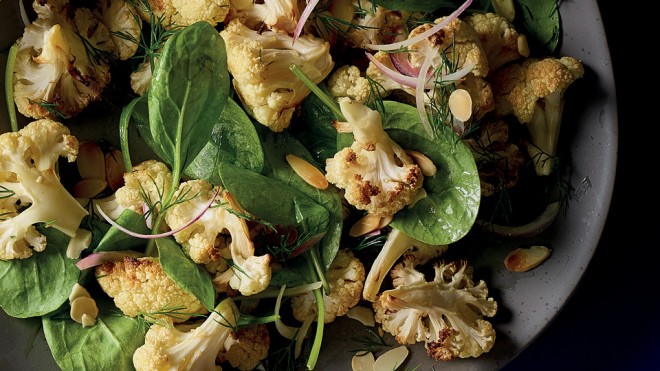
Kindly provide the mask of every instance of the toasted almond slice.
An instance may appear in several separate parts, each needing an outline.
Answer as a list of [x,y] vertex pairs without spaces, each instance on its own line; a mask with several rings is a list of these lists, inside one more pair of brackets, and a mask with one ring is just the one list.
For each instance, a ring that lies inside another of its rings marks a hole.
[[83,286],[78,283],[76,283],[73,287],[68,299],[70,303],[79,297],[91,297],[87,289]]
[[100,147],[94,141],[80,141],[78,149],[78,153],[76,163],[79,173],[82,179],[97,179],[102,180],[106,178],[104,163],[104,155]]
[[106,153],[104,158],[106,179],[108,185],[113,192],[119,188],[124,185],[124,181],[123,177],[126,172],[125,164],[123,160],[121,151],[115,148],[111,148],[109,152]]
[[374,231],[378,230],[381,223],[382,217],[372,214],[367,214],[361,218],[350,228],[349,233],[350,237],[358,237]]
[[79,323],[82,323],[82,315],[86,314],[95,318],[97,317],[99,311],[95,301],[90,297],[81,296],[77,298],[71,302],[70,315],[73,320]]
[[403,345],[389,350],[376,359],[373,366],[373,371],[386,370],[396,370],[403,364],[409,353],[409,351],[407,347]]
[[456,89],[451,93],[448,101],[448,105],[451,112],[454,117],[460,121],[465,122],[469,120],[472,114],[472,99],[470,95],[466,90],[462,89]]
[[544,246],[535,245],[528,248],[517,248],[508,254],[504,261],[505,266],[509,271],[518,272],[526,272],[536,267],[548,258],[552,250]]
[[437,172],[437,168],[433,162],[427,156],[420,152],[413,150],[407,150],[406,152],[413,160],[419,167],[421,171],[424,176],[434,176]]
[[380,229],[384,228],[389,225],[392,221],[393,219],[393,215],[385,215],[380,218],[380,223],[379,221],[378,229]]
[[81,323],[83,327],[91,327],[95,325],[96,321],[96,317],[87,314],[83,314],[81,319]]
[[352,371],[373,371],[374,369],[375,357],[374,359],[373,353],[369,352],[364,353],[360,352],[355,354],[352,359],[351,366],[352,364]]
[[92,235],[91,231],[82,228],[78,228],[75,236],[70,239],[67,248],[66,252],[66,256],[71,259],[78,259],[82,251],[90,246],[92,239]]
[[360,322],[366,326],[372,327],[375,326],[375,322],[373,310],[370,308],[362,306],[356,306],[351,308],[350,308],[346,314],[348,318],[354,319]]
[[83,179],[74,185],[72,191],[72,195],[77,198],[92,198],[100,194],[108,186],[105,180],[94,178],[89,178],[87,179]]
[[303,159],[294,155],[290,154],[286,156],[286,160],[294,171],[299,176],[307,183],[318,189],[323,190],[327,188],[329,184],[327,180],[321,171],[311,164]]
[[491,3],[497,14],[502,16],[510,22],[512,22],[515,18],[515,8],[513,0],[491,0]]

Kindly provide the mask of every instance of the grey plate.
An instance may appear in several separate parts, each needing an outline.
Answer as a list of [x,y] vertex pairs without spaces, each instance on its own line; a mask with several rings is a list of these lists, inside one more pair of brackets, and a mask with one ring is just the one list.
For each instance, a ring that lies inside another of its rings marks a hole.
[[[581,60],[586,68],[585,77],[573,86],[565,108],[561,139],[570,151],[570,182],[575,191],[566,215],[560,217],[548,231],[528,242],[544,243],[553,249],[552,255],[544,264],[527,273],[512,273],[504,269],[502,261],[512,246],[506,243],[496,243],[466,252],[474,256],[471,261],[475,267],[475,279],[484,279],[499,304],[498,315],[491,320],[497,332],[497,342],[490,352],[476,359],[455,360],[447,363],[433,363],[426,355],[422,346],[411,347],[412,353],[406,365],[409,370],[419,365],[418,370],[496,370],[501,368],[522,351],[548,326],[570,297],[588,265],[598,243],[607,215],[614,183],[618,140],[617,113],[614,81],[608,45],[596,0],[582,1],[562,1],[560,8],[564,31],[560,54],[572,56]],[[0,370],[44,370],[57,369],[39,327],[41,321],[12,319],[0,312]],[[322,370],[348,370],[352,355],[347,350],[356,347],[350,340],[360,329],[360,323],[350,319],[342,319],[326,329],[322,354],[317,369]],[[23,32],[15,1],[0,0],[0,51],[6,48]],[[80,138],[115,137],[104,131],[111,125],[101,125],[102,129],[90,129],[89,122],[85,130],[80,126],[71,128]],[[6,108],[3,102],[0,106],[0,130],[6,131]],[[0,71],[4,73],[6,54],[0,54]],[[115,119],[106,117],[102,121]]]

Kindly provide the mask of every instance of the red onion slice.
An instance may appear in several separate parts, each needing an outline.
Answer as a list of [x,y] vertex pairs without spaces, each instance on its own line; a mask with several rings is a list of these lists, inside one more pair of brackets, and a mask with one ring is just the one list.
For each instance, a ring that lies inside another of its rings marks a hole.
[[390,53],[389,55],[393,65],[397,71],[404,75],[413,77],[417,77],[419,73],[419,69],[415,68],[410,62],[408,58],[409,53],[405,52],[399,52],[397,53]]
[[419,116],[424,128],[429,136],[433,138],[434,135],[427,114],[424,99],[425,92],[424,90],[427,80],[426,76],[431,66],[432,56],[438,53],[439,47],[438,45],[428,51],[422,64],[419,75],[416,80],[416,90],[415,94],[416,106]]
[[294,31],[293,39],[292,43],[293,45],[302,32],[304,25],[319,1],[320,0],[310,0],[307,4],[301,15]]
[[144,254],[133,251],[113,251],[111,252],[101,252],[93,253],[82,259],[77,262],[76,265],[80,270],[84,270],[90,268],[103,264],[107,262],[123,260],[126,257],[136,258],[143,257]]

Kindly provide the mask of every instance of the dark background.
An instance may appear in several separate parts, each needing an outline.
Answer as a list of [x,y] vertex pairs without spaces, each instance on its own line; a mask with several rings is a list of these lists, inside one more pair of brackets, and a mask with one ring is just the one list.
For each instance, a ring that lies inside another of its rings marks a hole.
[[656,116],[658,77],[653,71],[658,66],[651,55],[658,54],[659,44],[651,12],[639,3],[608,0],[598,1],[608,40],[616,83],[619,135],[616,177],[610,211],[600,243],[588,268],[572,297],[548,328],[524,351],[509,364],[503,371],[534,370],[620,370],[633,371],[660,370],[660,288],[657,284],[659,270],[657,257],[659,219],[656,213],[659,183],[653,181],[657,176],[658,131],[655,127],[660,125]]

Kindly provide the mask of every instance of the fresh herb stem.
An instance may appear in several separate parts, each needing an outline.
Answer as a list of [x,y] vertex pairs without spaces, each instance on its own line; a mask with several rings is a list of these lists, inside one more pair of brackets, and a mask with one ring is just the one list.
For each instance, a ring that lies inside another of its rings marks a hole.
[[5,93],[6,101],[11,129],[14,132],[18,131],[18,124],[16,114],[16,109],[14,101],[13,88],[13,76],[16,57],[18,50],[18,44],[13,44],[9,50],[6,68],[5,73]]
[[143,97],[137,97],[131,101],[128,105],[124,107],[120,116],[119,132],[120,138],[120,143],[122,154],[123,161],[127,172],[132,172],[132,164],[128,140],[128,127],[135,107],[138,102]]
[[317,323],[315,335],[313,344],[311,350],[310,355],[307,362],[307,369],[312,370],[315,368],[321,348],[323,336],[324,327],[325,323],[325,309],[322,290],[317,289],[313,291],[314,296],[317,303]]
[[322,266],[321,261],[320,254],[317,246],[313,246],[310,250],[308,257],[311,264],[316,274],[322,282],[324,291],[328,296],[330,293],[330,287],[325,275],[325,271]]
[[328,108],[334,113],[336,117],[343,121],[346,120],[341,111],[338,104],[330,97],[326,94],[295,64],[291,64],[290,69],[298,79],[302,81]]

